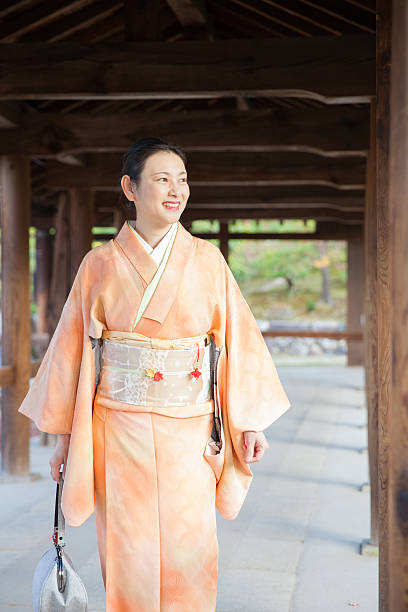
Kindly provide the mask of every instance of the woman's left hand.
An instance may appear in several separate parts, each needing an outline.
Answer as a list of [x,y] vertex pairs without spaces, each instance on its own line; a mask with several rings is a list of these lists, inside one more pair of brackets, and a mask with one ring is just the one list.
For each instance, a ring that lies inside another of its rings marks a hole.
[[245,457],[245,462],[250,463],[258,461],[262,458],[265,452],[269,447],[269,445],[263,432],[247,431],[243,433],[243,442]]

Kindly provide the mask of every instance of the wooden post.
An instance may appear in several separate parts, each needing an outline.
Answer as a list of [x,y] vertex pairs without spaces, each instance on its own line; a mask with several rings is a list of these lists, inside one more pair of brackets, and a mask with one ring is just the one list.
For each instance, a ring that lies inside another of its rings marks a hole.
[[2,363],[12,365],[14,370],[13,384],[2,388],[2,433],[1,438],[2,470],[9,475],[29,475],[29,440],[30,420],[17,411],[29,388],[31,343],[30,308],[29,243],[30,197],[30,159],[22,155],[3,155],[1,159],[1,223],[2,233],[1,237],[2,293],[1,297],[2,311]]
[[70,243],[71,247],[70,252],[71,286],[84,255],[92,248],[92,238],[93,216],[94,203],[93,192],[91,189],[70,188],[69,192],[70,200]]
[[389,456],[388,467],[389,482],[388,559],[386,580],[388,584],[387,610],[394,612],[408,610],[408,437],[408,245],[408,209],[407,204],[408,178],[408,4],[403,0],[394,0],[392,4],[391,75],[390,119],[389,194],[390,220],[391,301],[393,308],[391,319],[391,345],[392,371],[390,380],[391,392],[388,415],[389,443],[388,452]]
[[[362,316],[364,308],[364,244],[363,239],[359,240],[348,241],[347,258],[348,271],[347,282],[347,330],[353,332],[362,332]],[[348,340],[348,366],[363,365],[364,361],[363,341]]]
[[226,261],[228,262],[229,254],[229,235],[228,222],[220,222],[220,231],[219,233],[220,249]]
[[52,269],[48,315],[49,333],[53,334],[57,325],[65,302],[69,291],[70,283],[70,254],[68,198],[66,192],[61,192],[58,196],[57,210],[54,223],[56,232],[53,240]]
[[377,0],[377,48],[376,161],[377,236],[377,283],[378,349],[378,392],[379,504],[379,579],[380,591],[379,608],[380,612],[397,612],[402,607],[390,608],[390,582],[395,568],[391,568],[392,518],[391,497],[392,493],[390,484],[391,472],[390,462],[393,442],[391,438],[390,423],[391,413],[394,409],[391,400],[391,378],[392,374],[391,327],[392,306],[391,285],[391,222],[389,206],[389,158],[391,35],[392,2],[388,0]]
[[37,306],[37,333],[48,333],[49,331],[47,312],[48,308],[51,272],[52,244],[52,239],[48,230],[37,229],[36,236],[36,264],[35,287],[35,294]]
[[369,463],[370,493],[370,513],[371,517],[370,538],[362,542],[362,552],[372,553],[372,547],[378,547],[378,491],[379,487],[378,476],[378,363],[377,359],[378,345],[377,292],[377,221],[376,198],[376,106],[374,100],[371,104],[370,143],[367,160],[366,181],[366,198],[364,231],[365,267],[364,332],[365,375],[365,383],[367,410],[368,449]]

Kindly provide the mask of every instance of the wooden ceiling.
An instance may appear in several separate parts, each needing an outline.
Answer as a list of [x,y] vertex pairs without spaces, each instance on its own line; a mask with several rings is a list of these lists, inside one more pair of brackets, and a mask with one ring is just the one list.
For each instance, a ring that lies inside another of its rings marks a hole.
[[4,0],[0,5],[0,153],[28,153],[32,161],[33,220],[51,216],[60,190],[74,186],[94,189],[97,220],[110,223],[106,213],[118,203],[121,155],[130,144],[142,136],[160,136],[182,146],[187,152],[191,195],[185,216],[191,218],[312,218],[349,227],[362,226],[364,210],[365,162],[369,139],[369,106],[375,94],[375,43],[376,13],[374,0],[222,0],[78,1]]

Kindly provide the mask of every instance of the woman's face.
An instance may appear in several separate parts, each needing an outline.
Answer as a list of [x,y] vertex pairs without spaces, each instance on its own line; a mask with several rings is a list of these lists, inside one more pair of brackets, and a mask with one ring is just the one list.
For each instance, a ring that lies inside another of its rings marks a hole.
[[161,151],[148,156],[141,174],[141,179],[138,188],[134,182],[130,186],[130,181],[127,175],[122,178],[121,184],[127,198],[134,201],[137,213],[137,220],[150,226],[162,226],[178,221],[186,206],[190,191],[187,181],[187,173],[182,159],[176,153]]

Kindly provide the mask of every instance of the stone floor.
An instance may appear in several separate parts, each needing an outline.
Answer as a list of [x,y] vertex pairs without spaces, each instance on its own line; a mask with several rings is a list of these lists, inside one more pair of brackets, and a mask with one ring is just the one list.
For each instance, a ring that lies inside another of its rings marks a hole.
[[[359,488],[368,479],[366,413],[364,408],[363,369],[355,367],[349,368],[340,365],[320,366],[281,366],[278,370],[292,403],[292,408],[267,430],[270,448],[262,461],[252,466],[255,476],[243,509],[235,521],[227,521],[218,516],[220,552],[217,612],[338,612],[354,607],[367,612],[378,611],[378,557],[359,555],[360,542],[369,536],[369,490]],[[0,611],[25,611],[31,609],[31,583],[33,570],[41,554],[50,547],[55,486],[49,475],[48,458],[53,449],[38,446],[38,437],[31,441],[31,471],[43,477],[32,481],[9,482],[4,477],[0,482]],[[67,527],[67,549],[88,590],[91,612],[104,610],[104,590],[100,573],[94,520],[93,516],[79,528]]]

